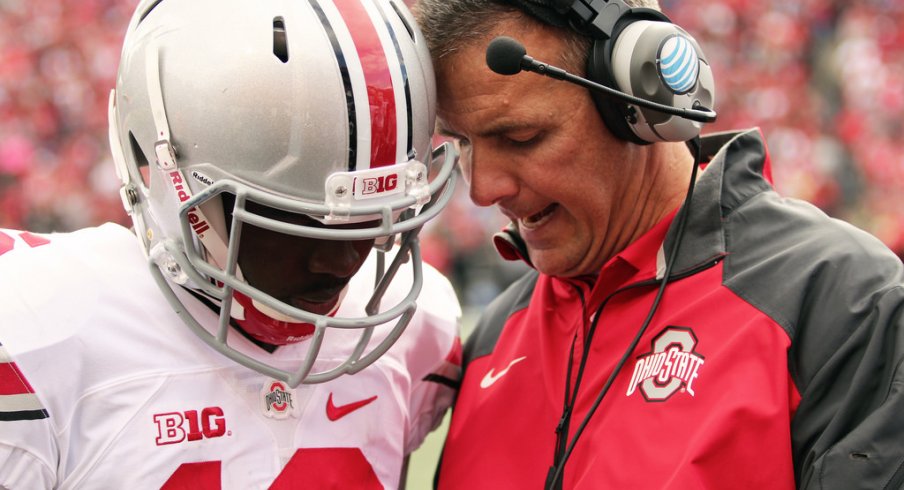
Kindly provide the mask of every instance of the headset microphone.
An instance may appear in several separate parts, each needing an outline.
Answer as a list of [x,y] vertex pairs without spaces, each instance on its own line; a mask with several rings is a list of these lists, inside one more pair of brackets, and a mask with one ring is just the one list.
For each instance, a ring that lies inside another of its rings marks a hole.
[[501,36],[494,39],[488,46],[486,53],[486,62],[489,68],[500,75],[513,75],[523,71],[529,71],[582,86],[590,90],[609,95],[634,105],[697,122],[708,123],[715,121],[717,116],[715,112],[698,104],[692,109],[679,108],[658,103],[637,97],[578,76],[572,74],[562,69],[534,59],[526,54],[526,48],[518,41],[510,37]]

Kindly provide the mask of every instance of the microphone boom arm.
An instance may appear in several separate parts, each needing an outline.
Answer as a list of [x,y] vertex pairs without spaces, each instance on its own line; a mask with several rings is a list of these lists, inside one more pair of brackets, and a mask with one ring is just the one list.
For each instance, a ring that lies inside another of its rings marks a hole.
[[670,114],[694,121],[705,123],[715,122],[717,116],[715,112],[710,109],[700,106],[695,109],[685,109],[664,105],[634,96],[572,74],[562,69],[534,59],[528,55],[524,55],[520,63],[523,70],[532,72],[559,80],[565,81],[624,100],[630,103],[653,110]]

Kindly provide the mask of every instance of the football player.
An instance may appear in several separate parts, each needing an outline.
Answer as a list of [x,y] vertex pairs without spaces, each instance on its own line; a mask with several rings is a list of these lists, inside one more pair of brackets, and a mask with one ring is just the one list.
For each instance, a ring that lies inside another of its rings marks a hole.
[[430,58],[415,23],[401,0],[323,0],[252,2],[233,0],[146,0],[139,3],[125,37],[116,86],[109,104],[110,141],[124,204],[134,223],[133,231],[113,224],[54,235],[0,229],[0,488],[399,488],[405,458],[437,423],[450,402],[458,367],[460,307],[448,280],[421,260],[417,232],[449,201],[454,183],[454,151],[430,147],[434,120],[434,81]]

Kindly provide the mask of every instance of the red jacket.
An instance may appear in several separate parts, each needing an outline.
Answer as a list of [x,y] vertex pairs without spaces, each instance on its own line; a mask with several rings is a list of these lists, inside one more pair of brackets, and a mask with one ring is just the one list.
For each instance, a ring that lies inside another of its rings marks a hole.
[[[465,347],[466,367],[438,475],[439,489],[543,489],[555,457],[560,459],[582,424],[587,423],[563,469],[563,488],[594,489],[809,488],[898,488],[904,478],[904,381],[899,371],[904,351],[904,275],[900,261],[873,237],[832,219],[807,204],[778,197],[762,174],[769,160],[758,130],[736,135],[718,135],[703,142],[720,149],[698,182],[687,229],[665,293],[653,319],[592,416],[588,412],[650,311],[663,267],[656,256],[671,249],[671,216],[604,265],[593,285],[574,279],[553,278],[533,271],[514,284],[487,309]],[[582,372],[573,409],[566,415],[566,388],[573,395],[578,372]],[[564,447],[557,448],[557,426],[562,428]]]

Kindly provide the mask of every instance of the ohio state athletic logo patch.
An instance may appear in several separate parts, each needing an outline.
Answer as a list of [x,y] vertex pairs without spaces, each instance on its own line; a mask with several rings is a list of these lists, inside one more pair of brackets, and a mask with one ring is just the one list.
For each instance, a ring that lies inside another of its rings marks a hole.
[[647,401],[665,401],[678,391],[685,392],[694,397],[694,384],[704,363],[704,357],[695,351],[698,340],[692,329],[685,327],[668,326],[652,340],[652,352],[637,357],[629,386],[626,395],[630,396],[639,390]]
[[271,380],[263,385],[261,392],[261,397],[263,404],[263,412],[266,417],[277,419],[285,419],[291,416],[298,417],[298,409],[295,398],[296,393],[281,381]]

